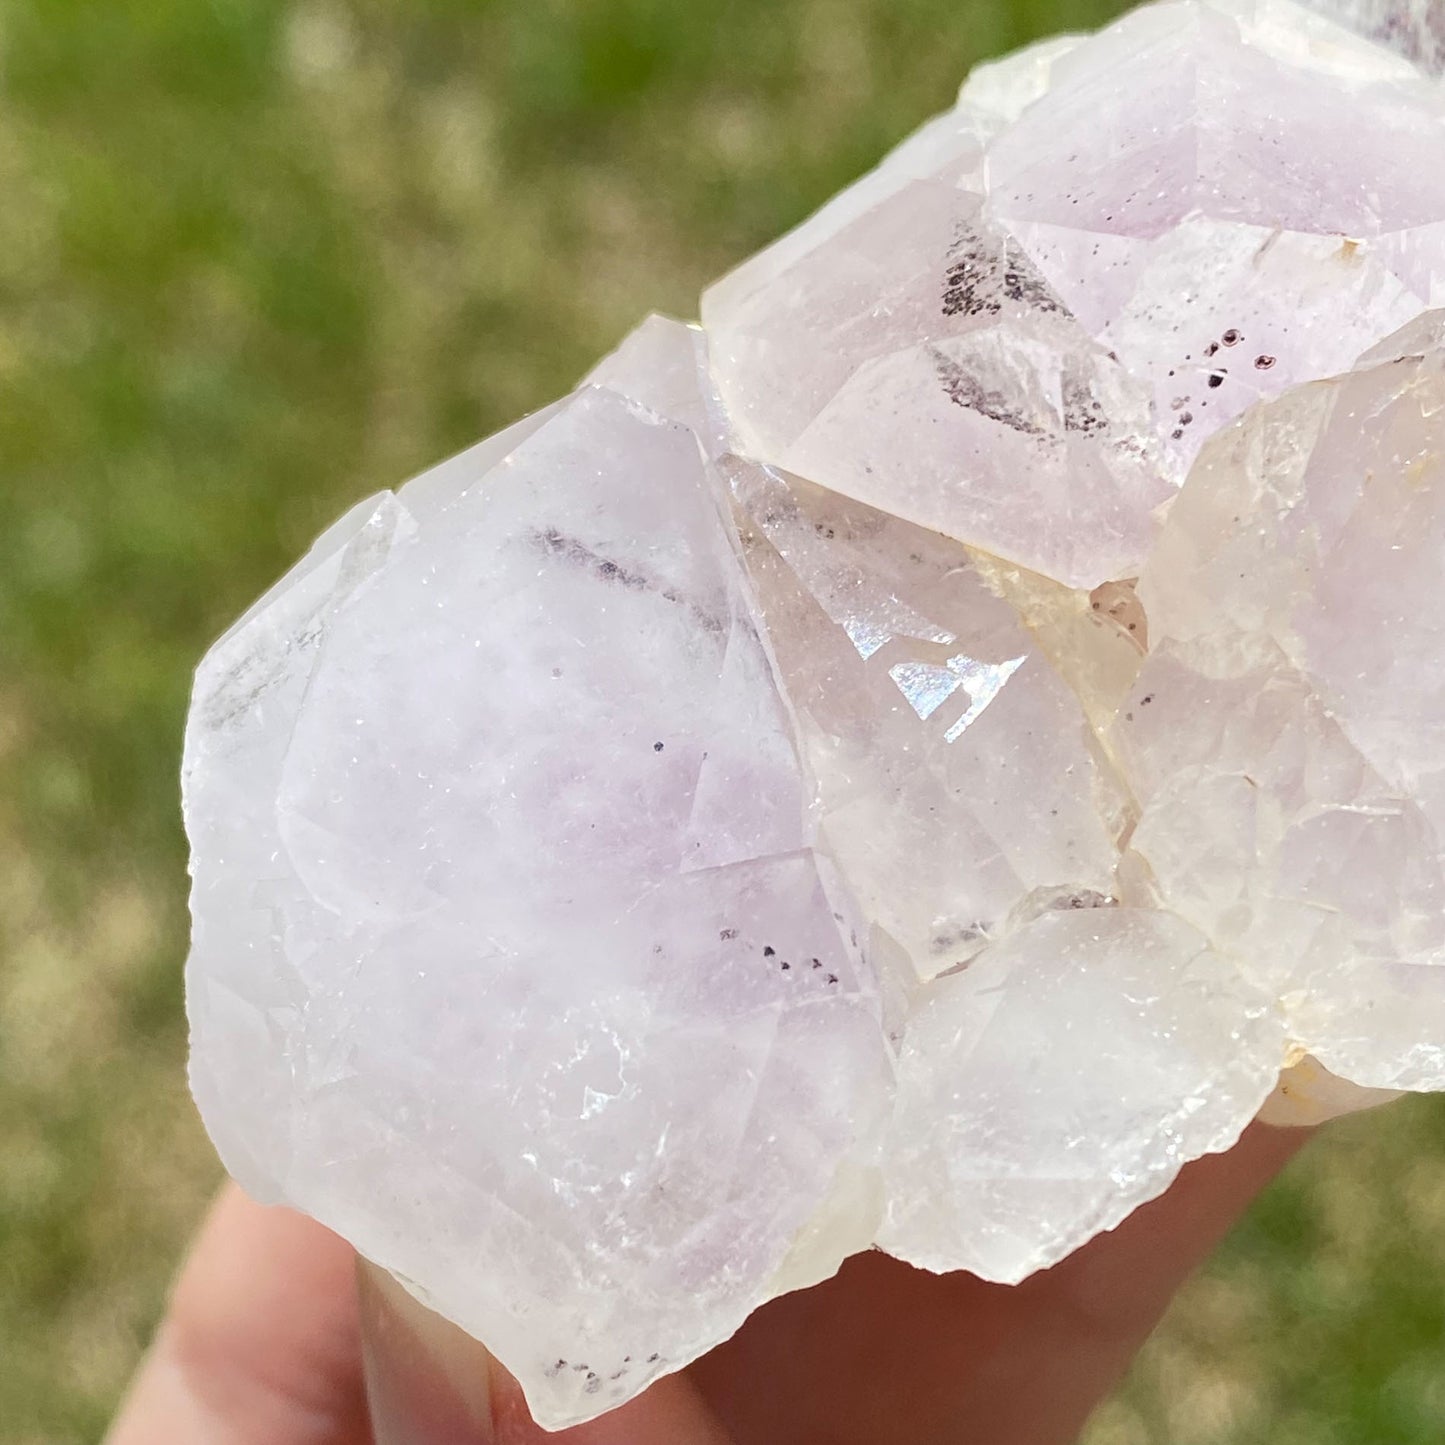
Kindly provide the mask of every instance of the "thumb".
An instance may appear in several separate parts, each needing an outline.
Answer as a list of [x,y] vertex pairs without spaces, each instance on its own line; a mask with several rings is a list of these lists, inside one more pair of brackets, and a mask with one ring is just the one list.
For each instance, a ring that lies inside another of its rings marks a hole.
[[646,1445],[729,1445],[730,1439],[687,1378],[677,1374],[658,1380],[642,1395],[604,1417],[557,1434],[546,1432],[533,1422],[518,1384],[479,1342],[420,1304],[386,1272],[362,1260],[359,1265],[359,1287],[365,1372],[375,1445]]

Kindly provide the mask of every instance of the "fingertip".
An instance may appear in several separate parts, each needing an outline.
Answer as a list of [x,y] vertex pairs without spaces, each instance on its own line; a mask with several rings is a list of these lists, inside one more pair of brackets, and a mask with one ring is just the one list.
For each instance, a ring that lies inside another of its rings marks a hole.
[[364,1260],[358,1266],[366,1382],[376,1445],[612,1445],[729,1445],[729,1439],[688,1378],[677,1374],[657,1381],[641,1396],[595,1420],[553,1434],[534,1422],[519,1384],[479,1342],[423,1306],[389,1274]]
[[419,1304],[390,1274],[358,1256],[357,1276],[365,1383],[375,1445],[492,1445],[497,1437],[492,1419],[492,1358],[481,1344]]
[[107,1439],[107,1445],[319,1445],[356,1445],[367,1437],[350,1247],[323,1227],[288,1210],[258,1206],[229,1184],[217,1198],[175,1285],[167,1312]]

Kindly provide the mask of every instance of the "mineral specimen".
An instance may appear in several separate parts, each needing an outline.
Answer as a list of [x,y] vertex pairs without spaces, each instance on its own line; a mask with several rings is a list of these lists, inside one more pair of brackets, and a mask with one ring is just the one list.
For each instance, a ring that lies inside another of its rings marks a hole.
[[728,1336],[768,1297],[818,1281],[870,1243],[922,1266],[1012,1282],[1057,1260],[1164,1189],[1188,1159],[1229,1147],[1253,1116],[1300,1122],[1445,1082],[1445,311],[1445,96],[1428,6],[1320,0],[1395,53],[1283,0],[1200,0],[1143,8],[1091,39],[1054,40],[974,73],[958,101],[826,209],[705,294],[702,329],[650,319],[569,398],[348,515],[210,651],[198,674],[183,775],[194,880],[189,994],[195,1095],[227,1166],[254,1194],[311,1212],[492,1349],[550,1428],[602,1413]]

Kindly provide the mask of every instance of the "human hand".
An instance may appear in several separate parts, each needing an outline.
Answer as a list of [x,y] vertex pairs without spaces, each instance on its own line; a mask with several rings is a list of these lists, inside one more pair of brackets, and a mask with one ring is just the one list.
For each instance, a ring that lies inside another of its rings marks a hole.
[[595,1445],[1030,1445],[1066,1445],[1125,1369],[1182,1282],[1308,1135],[1255,1124],[1232,1151],[1190,1164],[1170,1192],[1055,1267],[1011,1288],[964,1275],[931,1276],[875,1252],[855,1257],[830,1282],[774,1301],[756,1313],[734,1338],[609,1416],[552,1436],[532,1424],[516,1384],[474,1340],[422,1309],[383,1273],[356,1262],[346,1243],[298,1214],[254,1205],[232,1185],[222,1192],[183,1270],[170,1309],[106,1445]]

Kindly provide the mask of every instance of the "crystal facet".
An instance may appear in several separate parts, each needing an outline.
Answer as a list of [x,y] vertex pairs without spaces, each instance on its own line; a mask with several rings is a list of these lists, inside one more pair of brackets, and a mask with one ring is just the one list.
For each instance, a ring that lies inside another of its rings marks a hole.
[[870,1243],[922,1266],[1012,1282],[1057,1260],[1164,1189],[1187,1160],[1229,1147],[1252,1117],[1306,1123],[1410,1089],[1445,1089],[1445,666],[1445,167],[1445,97],[1432,10],[1414,0],[1191,0],[1142,8],[1093,38],[1052,40],[977,71],[942,115],[821,212],[706,292],[702,328],[650,318],[568,398],[349,514],[209,652],[198,673],[183,774],[194,883],[189,991],[195,1096],[228,1167],[254,1194],[311,1212],[492,1349],[550,1428],[592,1418],[724,1339],[764,1300],[823,1278]]

